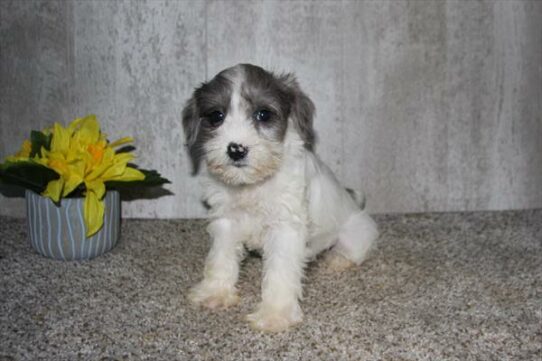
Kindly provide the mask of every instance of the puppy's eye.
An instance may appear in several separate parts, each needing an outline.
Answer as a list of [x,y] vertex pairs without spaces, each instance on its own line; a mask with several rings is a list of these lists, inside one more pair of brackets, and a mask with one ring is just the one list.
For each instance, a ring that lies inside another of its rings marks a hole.
[[209,123],[212,127],[216,127],[220,126],[223,122],[225,117],[224,113],[223,113],[219,111],[214,111],[209,114],[206,117]]
[[272,113],[268,110],[264,109],[261,109],[254,112],[253,116],[255,120],[260,122],[264,122],[268,121],[271,117]]

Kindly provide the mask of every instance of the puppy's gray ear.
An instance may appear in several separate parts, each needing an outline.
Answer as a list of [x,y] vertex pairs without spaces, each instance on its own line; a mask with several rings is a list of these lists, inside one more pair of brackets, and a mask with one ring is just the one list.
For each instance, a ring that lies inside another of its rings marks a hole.
[[315,108],[314,104],[311,100],[301,89],[294,75],[292,74],[288,74],[281,76],[281,79],[288,88],[291,95],[291,118],[296,129],[304,142],[304,146],[309,150],[313,150],[316,138],[313,126],[313,120],[315,113]]
[[197,110],[197,106],[194,97],[188,100],[182,112],[182,123],[185,136],[185,144],[192,163],[192,174],[194,175],[198,173],[199,168],[203,154],[203,150],[199,141],[200,129],[201,121]]

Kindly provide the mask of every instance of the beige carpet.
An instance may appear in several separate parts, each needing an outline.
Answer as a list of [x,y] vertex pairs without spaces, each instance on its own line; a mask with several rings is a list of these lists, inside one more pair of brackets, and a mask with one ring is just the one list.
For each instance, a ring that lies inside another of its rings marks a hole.
[[253,257],[244,262],[239,287],[243,302],[231,310],[216,313],[189,307],[185,297],[187,289],[199,279],[208,244],[203,221],[177,220],[128,220],[124,222],[122,239],[113,251],[92,261],[78,263],[53,261],[37,255],[28,244],[24,220],[0,217],[0,360],[376,360],[539,360],[542,353],[542,210],[530,211],[376,216],[382,232],[378,248],[361,268],[341,274],[324,274],[316,262],[308,267],[304,284],[305,298],[302,304],[305,316],[303,324],[287,333],[263,334],[251,330],[242,319],[257,304],[259,295],[261,259]]

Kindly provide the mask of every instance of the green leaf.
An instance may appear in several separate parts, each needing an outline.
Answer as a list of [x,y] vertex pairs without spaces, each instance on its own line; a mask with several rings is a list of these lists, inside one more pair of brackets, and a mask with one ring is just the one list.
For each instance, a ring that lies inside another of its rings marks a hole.
[[105,183],[107,188],[118,188],[140,186],[160,186],[167,183],[171,183],[169,180],[161,176],[156,170],[152,170],[138,169],[140,171],[145,175],[145,179],[136,181],[110,181]]
[[19,161],[15,162],[6,162],[0,165],[0,182],[6,184],[18,186],[35,191],[35,192],[40,193],[44,191],[48,183],[52,180],[58,179],[59,175],[51,169],[32,161]]
[[140,169],[140,170],[144,175],[145,173],[145,178],[142,182],[147,185],[153,186],[157,186],[162,185],[167,183],[171,183],[169,180],[161,176],[160,173],[155,170],[148,170]]
[[[58,179],[59,175],[51,169],[32,161],[18,161],[16,162],[6,162],[0,165],[0,183],[11,185],[19,186],[23,188],[32,190],[37,193],[42,193],[46,188],[48,183],[53,180]],[[155,170],[149,170],[139,169],[145,176],[145,180],[133,181],[114,181],[106,182],[106,189],[117,188],[121,191],[123,188],[146,187],[151,187],[160,186],[167,183],[171,183],[169,180],[163,177]],[[73,192],[79,194],[84,190],[78,189]]]
[[32,130],[31,133],[30,140],[32,145],[30,157],[33,158],[36,154],[41,156],[41,150],[43,146],[46,150],[50,150],[50,146],[52,138],[52,134],[47,135],[39,131]]

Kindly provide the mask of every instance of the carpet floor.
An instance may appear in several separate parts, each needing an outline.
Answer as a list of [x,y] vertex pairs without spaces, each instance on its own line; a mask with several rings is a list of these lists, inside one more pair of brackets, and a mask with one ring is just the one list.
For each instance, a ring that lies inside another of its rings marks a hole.
[[186,299],[187,289],[200,279],[205,255],[209,246],[203,220],[124,220],[122,227],[122,239],[112,251],[91,261],[64,262],[47,259],[35,253],[28,242],[25,220],[0,216],[0,360],[377,360],[540,360],[542,355],[542,210],[523,211],[413,214],[375,216],[381,230],[378,247],[361,267],[338,274],[327,274],[317,261],[308,265],[304,282],[304,323],[285,333],[267,334],[251,330],[243,318],[258,304],[262,259],[252,256],[243,262],[239,285],[241,304],[229,310],[216,312],[191,307]]

